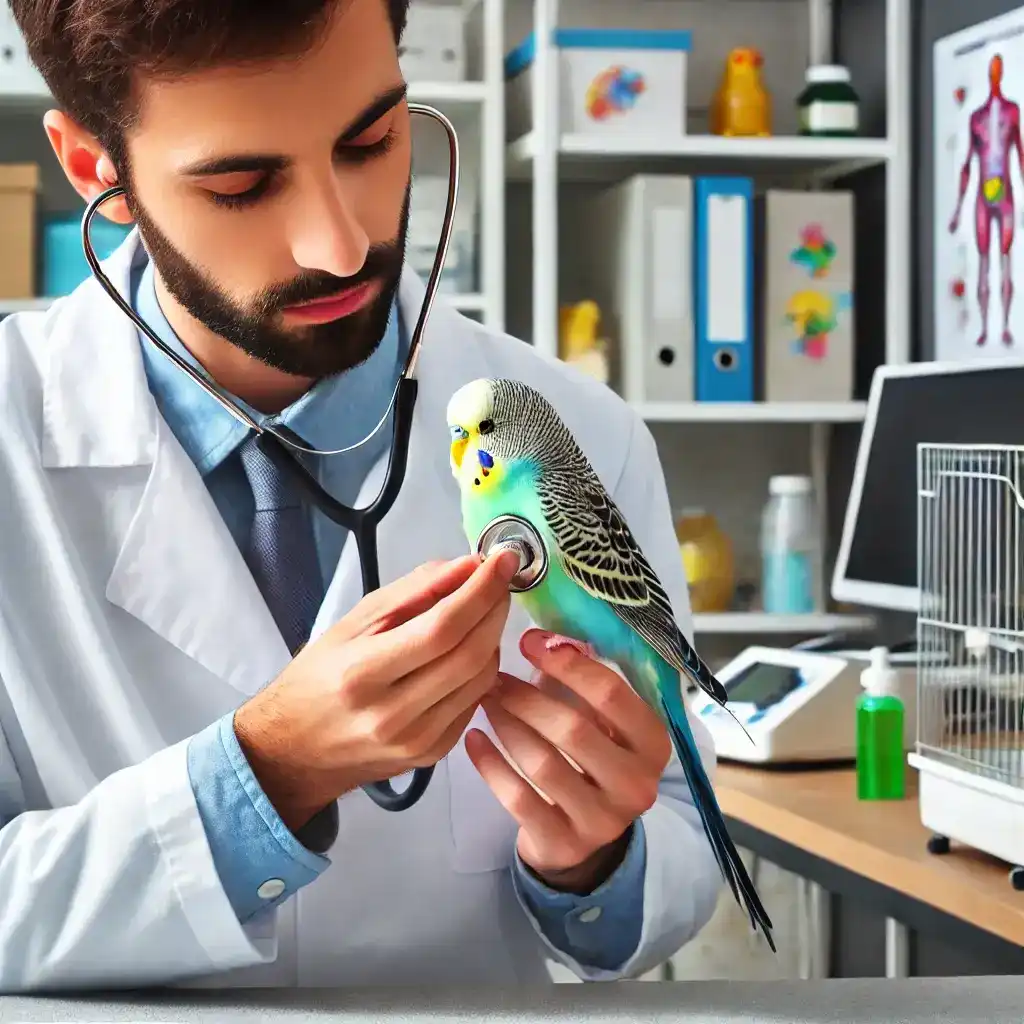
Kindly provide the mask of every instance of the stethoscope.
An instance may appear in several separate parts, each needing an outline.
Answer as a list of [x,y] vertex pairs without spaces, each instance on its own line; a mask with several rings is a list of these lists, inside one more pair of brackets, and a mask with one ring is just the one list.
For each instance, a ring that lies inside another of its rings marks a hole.
[[[82,220],[82,247],[93,276],[120,309],[157,348],[234,417],[257,434],[261,448],[300,487],[307,501],[331,520],[351,532],[355,538],[360,561],[364,596],[380,588],[377,528],[393,504],[404,482],[418,386],[415,374],[424,328],[434,301],[452,235],[460,176],[459,138],[450,120],[438,110],[425,104],[408,103],[410,113],[428,116],[443,125],[449,142],[449,183],[446,209],[439,243],[403,370],[384,414],[371,432],[358,443],[331,452],[307,448],[298,436],[283,426],[271,427],[259,424],[231,397],[167,346],[137,313],[104,273],[91,242],[90,225],[98,209],[109,200],[127,191],[117,184],[98,195],[88,205]],[[393,437],[384,483],[376,499],[360,510],[339,502],[320,485],[292,452],[323,456],[343,454],[363,446],[381,430],[393,408],[394,414]],[[434,771],[434,766],[415,769],[409,787],[398,793],[387,779],[362,787],[378,806],[389,811],[401,811],[414,806],[425,793]]]

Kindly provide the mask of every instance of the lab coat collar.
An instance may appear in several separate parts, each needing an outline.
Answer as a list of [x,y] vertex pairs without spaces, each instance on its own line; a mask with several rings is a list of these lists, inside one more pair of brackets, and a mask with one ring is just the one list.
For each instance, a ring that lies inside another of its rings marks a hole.
[[[57,301],[49,312],[49,351],[44,374],[42,459],[45,468],[98,467],[121,467],[150,464],[155,459],[158,417],[156,404],[148,388],[136,327],[91,277],[67,297]],[[146,258],[136,229],[101,266],[121,295],[129,299],[131,269],[135,260]]]

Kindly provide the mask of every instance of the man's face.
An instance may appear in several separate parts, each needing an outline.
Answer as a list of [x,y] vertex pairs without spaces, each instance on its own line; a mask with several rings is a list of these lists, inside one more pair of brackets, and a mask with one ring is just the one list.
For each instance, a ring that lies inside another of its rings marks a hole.
[[317,46],[305,55],[243,68],[217,68],[170,80],[147,80],[140,87],[140,118],[126,139],[130,164],[129,199],[140,233],[167,289],[189,314],[250,355],[278,369],[302,377],[319,378],[343,372],[370,356],[385,332],[403,263],[410,187],[410,116],[402,95],[402,81],[392,29],[382,0],[352,0],[340,5]]

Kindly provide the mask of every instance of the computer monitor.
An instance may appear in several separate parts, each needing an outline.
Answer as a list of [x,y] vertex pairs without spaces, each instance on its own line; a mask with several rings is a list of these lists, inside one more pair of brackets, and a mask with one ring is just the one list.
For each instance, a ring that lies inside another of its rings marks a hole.
[[917,613],[919,606],[917,566],[917,447],[919,443],[1024,444],[1024,360],[984,360],[968,363],[916,363],[878,368],[873,377],[832,585],[834,599],[885,609]]

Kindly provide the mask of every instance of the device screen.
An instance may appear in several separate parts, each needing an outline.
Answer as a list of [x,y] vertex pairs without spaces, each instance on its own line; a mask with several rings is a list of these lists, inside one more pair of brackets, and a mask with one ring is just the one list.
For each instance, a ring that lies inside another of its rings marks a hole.
[[[1024,444],[1024,404],[1019,399],[1024,390],[1024,367],[994,365],[992,369],[888,378],[883,385],[845,574],[848,579],[917,589],[918,443],[969,444]],[[990,522],[997,509],[974,509]],[[975,518],[975,532],[981,529],[983,520]],[[999,545],[992,545],[993,556]]]
[[727,695],[730,702],[749,703],[761,708],[769,706],[779,700],[800,684],[800,672],[798,668],[770,663],[754,663],[726,684]]

